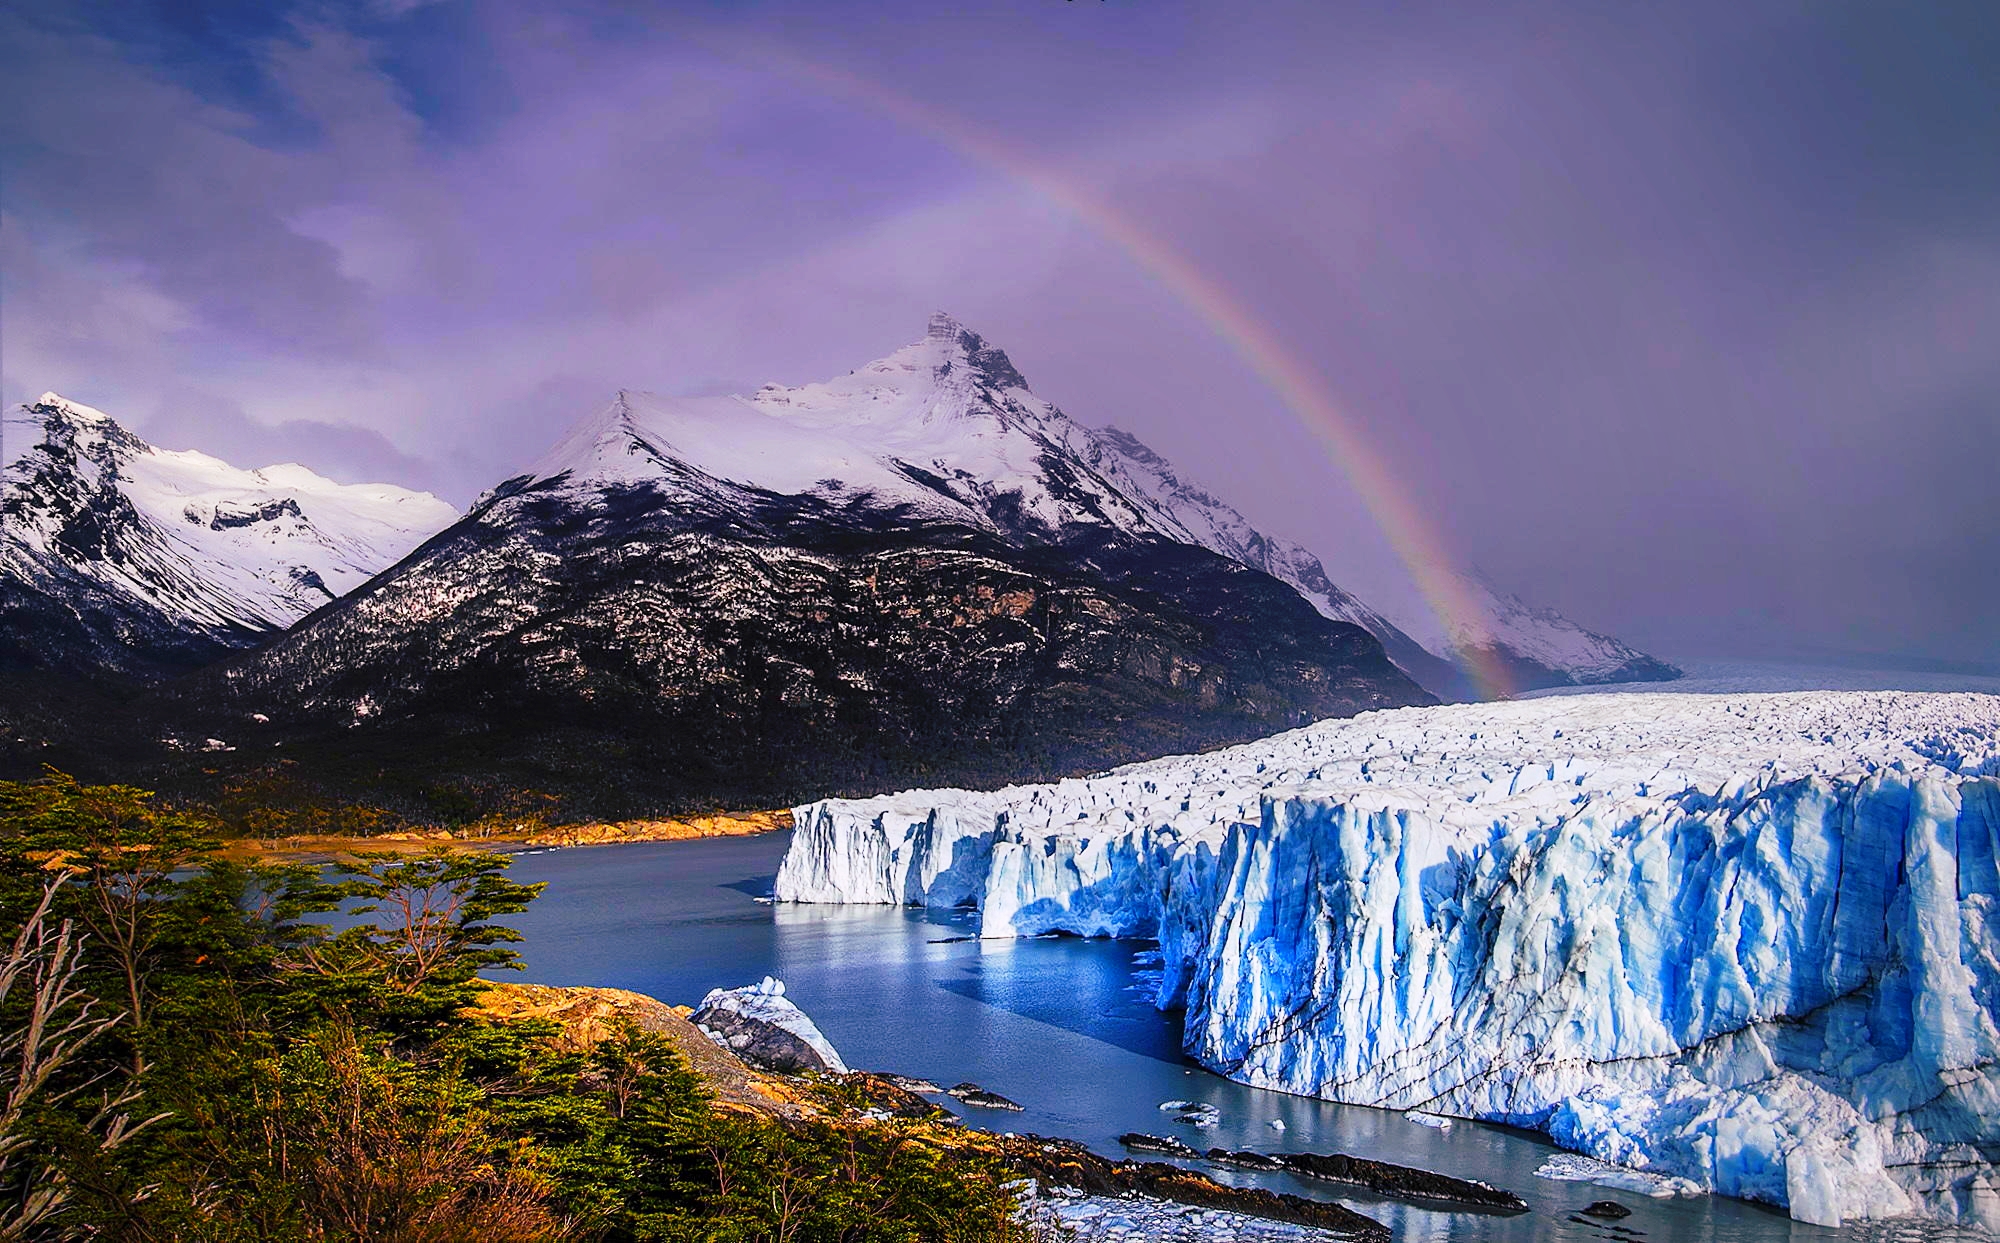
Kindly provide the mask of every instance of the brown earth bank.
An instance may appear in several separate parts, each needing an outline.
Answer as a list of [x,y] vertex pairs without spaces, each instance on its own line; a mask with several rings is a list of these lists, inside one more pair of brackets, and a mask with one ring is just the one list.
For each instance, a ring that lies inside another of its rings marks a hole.
[[797,1080],[756,1070],[707,1038],[688,1020],[689,1008],[670,1006],[648,995],[615,988],[552,986],[511,982],[491,982],[466,1014],[492,1022],[549,1021],[560,1027],[559,1043],[570,1050],[587,1050],[614,1036],[627,1024],[669,1038],[713,1094],[718,1108],[756,1112],[792,1121],[818,1112]]
[[757,835],[792,828],[794,818],[788,809],[563,825],[525,824],[515,829],[487,827],[468,830],[408,830],[362,835],[318,834],[238,838],[225,841],[217,853],[223,858],[239,861],[288,862],[322,862],[372,853],[417,855],[441,848],[501,852],[531,849],[689,840],[714,837]]
[[709,1039],[689,1019],[692,1010],[624,989],[489,982],[468,1015],[494,1022],[544,1021],[556,1024],[569,1047],[585,1049],[612,1037],[626,1024],[670,1038],[713,1094],[718,1108],[757,1112],[786,1125],[817,1119],[898,1126],[905,1140],[945,1152],[998,1158],[1043,1191],[1055,1189],[1097,1197],[1162,1201],[1308,1228],[1338,1238],[1385,1243],[1390,1233],[1380,1222],[1337,1203],[1223,1184],[1196,1172],[1167,1164],[1106,1159],[1074,1141],[1030,1135],[1000,1135],[963,1126],[953,1114],[884,1076],[866,1072],[794,1076],[757,1070]]

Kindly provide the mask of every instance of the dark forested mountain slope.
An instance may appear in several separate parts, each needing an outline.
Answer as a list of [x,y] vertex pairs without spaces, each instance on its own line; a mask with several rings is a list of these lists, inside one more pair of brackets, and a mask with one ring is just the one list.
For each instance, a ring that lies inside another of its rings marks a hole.
[[1128,494],[1083,431],[1030,393],[1006,356],[946,319],[922,342],[831,384],[761,391],[751,398],[669,399],[627,392],[401,565],[262,648],[202,674],[174,694],[180,729],[238,748],[231,764],[274,753],[344,770],[355,782],[513,782],[554,790],[597,815],[672,806],[760,803],[937,781],[983,784],[1101,768],[1118,762],[1247,739],[1325,716],[1429,700],[1365,629],[1324,616],[1287,584],[1191,541]]
[[574,810],[609,815],[666,807],[779,803],[821,792],[876,790],[919,782],[1000,783],[1243,740],[1321,717],[1427,700],[1363,630],[1323,618],[1285,585],[1205,550],[1149,537],[1021,546],[983,530],[846,500],[788,497],[719,485],[705,505],[635,482],[583,490],[544,480],[501,495],[393,572],[264,649],[198,677],[178,698],[195,730],[254,752],[282,740],[290,757],[343,768],[355,782],[521,784],[562,792]]

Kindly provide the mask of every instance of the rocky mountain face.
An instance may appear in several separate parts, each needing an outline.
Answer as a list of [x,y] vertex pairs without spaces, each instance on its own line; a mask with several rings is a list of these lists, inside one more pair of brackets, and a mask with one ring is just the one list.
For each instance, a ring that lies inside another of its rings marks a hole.
[[834,382],[731,398],[673,399],[626,392],[410,559],[265,647],[200,675],[180,699],[225,744],[324,754],[360,768],[435,765],[439,773],[502,774],[590,799],[603,814],[666,803],[773,803],[813,791],[883,789],[920,780],[990,784],[1239,741],[1320,717],[1429,701],[1362,628],[1324,616],[1289,586],[1164,528],[1075,447],[1089,435],[1031,394],[1005,355],[946,318],[921,342]]
[[245,471],[201,453],[158,450],[101,412],[51,393],[9,414],[0,431],[0,669],[52,677],[113,675],[147,679],[187,670],[262,640],[373,576],[457,517],[455,510],[432,496],[385,485],[340,485],[295,464]]

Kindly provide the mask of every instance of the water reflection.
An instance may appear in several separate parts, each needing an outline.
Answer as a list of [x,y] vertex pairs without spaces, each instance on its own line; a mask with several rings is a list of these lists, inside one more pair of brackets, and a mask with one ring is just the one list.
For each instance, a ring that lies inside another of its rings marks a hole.
[[[1181,1057],[1178,1017],[1152,1010],[1151,957],[1133,944],[1081,940],[979,941],[972,912],[915,912],[894,908],[773,906],[762,901],[790,835],[589,848],[524,856],[515,864],[515,880],[549,882],[545,897],[520,919],[529,981],[624,987],[689,1005],[707,991],[778,975],[851,1065],[917,1076],[948,1085],[968,1079],[1023,1104],[1023,1113],[965,1110],[975,1125],[1072,1137],[1110,1155],[1123,1155],[1114,1138],[1127,1130],[1174,1135],[1193,1146],[1270,1151],[1339,1151],[1480,1179],[1525,1196],[1534,1211],[1517,1217],[1435,1212],[1361,1196],[1338,1197],[1410,1240],[1541,1240],[1896,1241],[1972,1236],[1907,1222],[1833,1231],[1798,1224],[1767,1208],[1713,1197],[1656,1201],[1587,1184],[1538,1179],[1534,1172],[1556,1149],[1525,1131],[1461,1122],[1445,1132],[1412,1123],[1399,1113],[1336,1105],[1253,1089],[1214,1076]],[[1332,1199],[1334,1187],[1288,1176],[1202,1167],[1218,1179]],[[1179,1126],[1158,1104],[1177,1099],[1209,1102],[1221,1115],[1213,1129]],[[1616,1229],[1574,1214],[1598,1199],[1616,1199],[1635,1210]]]

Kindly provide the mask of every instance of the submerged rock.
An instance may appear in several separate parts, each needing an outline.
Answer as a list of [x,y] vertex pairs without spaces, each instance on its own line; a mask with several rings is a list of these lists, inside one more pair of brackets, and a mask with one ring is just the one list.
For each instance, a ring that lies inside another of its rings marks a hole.
[[1633,1211],[1616,1201],[1597,1201],[1577,1211],[1584,1215],[1610,1220],[1622,1219],[1630,1216]]
[[1022,1111],[1023,1106],[1001,1095],[984,1089],[974,1083],[962,1082],[947,1090],[947,1094],[967,1105],[982,1108],[999,1110]]
[[[1475,1180],[1464,1179],[1421,1169],[1342,1154],[1291,1153],[1274,1155],[1283,1169],[1312,1178],[1361,1186],[1377,1194],[1406,1199],[1436,1201],[1506,1212],[1526,1212],[1530,1206],[1518,1195]],[[1259,1154],[1230,1154],[1240,1158],[1258,1157]]]
[[784,996],[784,984],[768,975],[759,984],[731,990],[711,989],[693,1015],[692,1022],[708,1037],[749,1064],[767,1070],[794,1073],[810,1071],[847,1072],[849,1068],[808,1016]]
[[1095,1196],[1139,1196],[1330,1231],[1344,1238],[1386,1242],[1390,1233],[1380,1222],[1339,1204],[1255,1188],[1231,1187],[1184,1168],[1162,1163],[1108,1160],[1071,1141],[1032,1136],[1005,1137],[1002,1152],[1011,1163],[1043,1184],[1077,1189]]
[[1118,1141],[1122,1146],[1133,1151],[1193,1159],[1202,1155],[1198,1150],[1175,1138],[1155,1136],[1143,1133],[1127,1133],[1119,1136]]
[[1245,1151],[1232,1151],[1219,1148],[1210,1148],[1205,1155],[1212,1162],[1261,1171],[1280,1171],[1288,1168],[1283,1156]]

